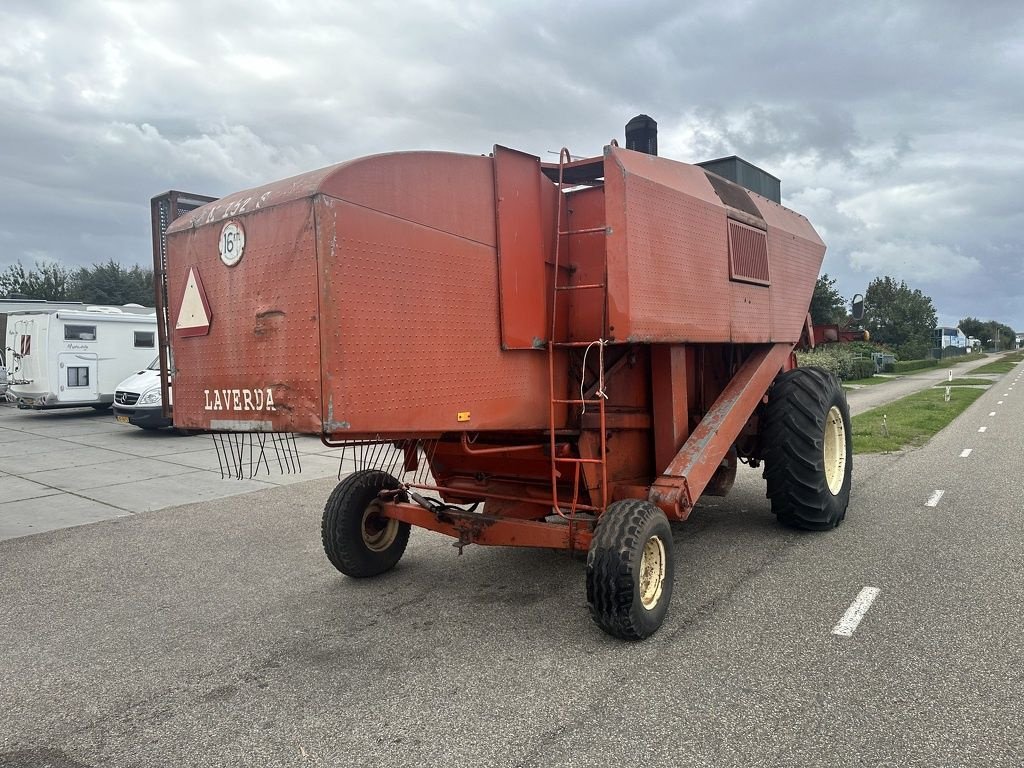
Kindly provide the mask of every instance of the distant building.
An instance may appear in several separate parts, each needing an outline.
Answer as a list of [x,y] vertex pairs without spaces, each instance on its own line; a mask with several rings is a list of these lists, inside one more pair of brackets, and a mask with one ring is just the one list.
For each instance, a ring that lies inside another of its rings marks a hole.
[[959,328],[945,327],[939,327],[934,330],[934,337],[933,346],[941,350],[950,347],[954,347],[962,349],[966,349],[968,345],[968,341],[966,336]]
[[1017,333],[1015,336],[1016,348],[1019,349],[1024,348],[1024,333]]

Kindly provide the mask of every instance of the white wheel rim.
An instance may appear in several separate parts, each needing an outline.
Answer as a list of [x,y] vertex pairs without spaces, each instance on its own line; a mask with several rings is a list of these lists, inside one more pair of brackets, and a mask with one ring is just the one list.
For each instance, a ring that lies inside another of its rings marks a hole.
[[387,550],[395,540],[398,530],[398,521],[392,518],[383,517],[379,501],[374,501],[366,509],[363,514],[361,524],[361,532],[364,545],[371,551],[380,552]]
[[651,610],[657,605],[662,595],[666,569],[666,558],[664,544],[658,536],[651,536],[644,545],[640,566],[640,581],[639,585],[641,603],[646,610]]
[[826,481],[829,491],[833,496],[838,495],[844,483],[847,460],[846,447],[846,435],[845,426],[840,409],[833,405],[827,414],[824,433],[824,464]]

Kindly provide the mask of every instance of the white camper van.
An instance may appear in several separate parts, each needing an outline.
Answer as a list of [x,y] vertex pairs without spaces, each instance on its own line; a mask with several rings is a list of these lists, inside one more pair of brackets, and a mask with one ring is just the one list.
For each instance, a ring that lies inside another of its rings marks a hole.
[[[158,355],[147,368],[134,373],[117,385],[113,410],[116,420],[121,423],[134,425],[149,430],[172,426],[172,419],[164,416],[162,402],[160,359]],[[172,391],[169,386],[170,401],[174,402]]]
[[125,312],[116,308],[90,307],[84,310],[36,310],[8,314],[6,347],[10,394],[20,407],[33,409],[89,406],[106,409],[113,401],[117,384],[134,371],[144,368],[156,352],[156,317]]

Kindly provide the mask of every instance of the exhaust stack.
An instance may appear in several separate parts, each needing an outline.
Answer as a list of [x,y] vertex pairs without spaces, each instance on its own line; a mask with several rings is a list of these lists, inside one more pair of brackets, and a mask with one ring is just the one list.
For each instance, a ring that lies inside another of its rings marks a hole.
[[632,150],[652,155],[658,155],[657,138],[657,122],[647,115],[641,114],[631,119],[625,126],[626,148]]

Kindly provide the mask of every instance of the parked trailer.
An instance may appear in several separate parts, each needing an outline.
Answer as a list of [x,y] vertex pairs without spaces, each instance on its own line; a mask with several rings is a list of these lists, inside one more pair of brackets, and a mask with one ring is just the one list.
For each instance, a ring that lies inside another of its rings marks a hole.
[[772,510],[785,525],[828,530],[844,519],[850,492],[852,460],[848,409],[840,382],[822,370],[795,368],[794,346],[840,337],[843,331],[811,327],[807,310],[826,247],[803,216],[698,167],[611,145],[598,157],[573,161],[565,149],[556,165],[498,145],[489,157],[411,151],[361,158],[223,198],[176,220],[167,234],[168,299],[175,370],[175,425],[187,428],[249,434],[258,464],[279,432],[317,433],[328,446],[347,446],[360,467],[340,482],[325,505],[321,533],[327,557],[344,574],[357,578],[379,575],[399,562],[413,525],[448,534],[460,549],[470,543],[587,551],[586,594],[592,618],[607,632],[626,639],[645,638],[662,625],[676,580],[671,522],[687,519],[700,495],[727,493],[739,462],[763,465]]
[[129,374],[146,366],[156,353],[156,316],[124,312],[118,308],[106,307],[81,310],[34,310],[8,314],[7,333],[7,352],[9,372],[9,391],[20,407],[38,409],[91,406],[102,410],[113,403],[117,384]]

